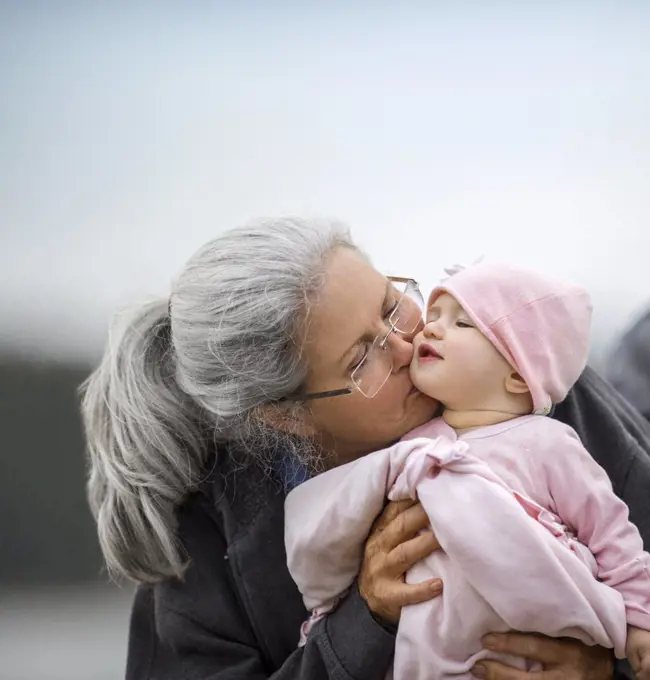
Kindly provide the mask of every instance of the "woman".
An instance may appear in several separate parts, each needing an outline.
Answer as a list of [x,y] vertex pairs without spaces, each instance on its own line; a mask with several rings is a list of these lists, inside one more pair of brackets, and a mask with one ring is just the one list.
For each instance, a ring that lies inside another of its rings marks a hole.
[[[328,618],[316,625],[304,647],[297,649],[300,626],[308,615],[286,568],[283,535],[284,496],[289,488],[327,466],[339,464],[385,446],[432,417],[437,405],[414,389],[409,377],[413,330],[396,328],[394,307],[407,299],[367,262],[338,224],[281,219],[233,230],[207,244],[189,261],[167,300],[144,307],[110,342],[103,361],[85,386],[83,412],[91,460],[89,493],[105,558],[111,574],[138,582],[131,624],[126,680],[335,679],[373,680],[383,678],[389,668],[401,607],[437,596],[440,583],[404,584],[404,572],[438,546],[421,507],[404,502],[388,505],[368,539],[358,585]],[[650,482],[650,435],[641,419],[593,374],[587,373],[555,414],[579,431],[588,449],[608,471],[616,491],[627,502],[645,540],[650,533],[647,493]],[[491,661],[475,666],[476,677],[510,680],[553,678],[596,680],[617,677],[609,651],[568,642],[515,633],[484,641],[488,647],[541,661],[548,676],[526,674]],[[372,376],[373,395],[354,371],[362,363]]]

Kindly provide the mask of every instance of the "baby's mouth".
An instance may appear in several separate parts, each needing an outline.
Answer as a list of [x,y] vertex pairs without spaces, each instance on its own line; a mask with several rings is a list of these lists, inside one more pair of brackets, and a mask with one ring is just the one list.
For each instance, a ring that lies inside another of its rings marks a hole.
[[418,349],[418,358],[424,361],[439,360],[443,360],[443,357],[439,353],[432,345],[425,343],[421,343]]

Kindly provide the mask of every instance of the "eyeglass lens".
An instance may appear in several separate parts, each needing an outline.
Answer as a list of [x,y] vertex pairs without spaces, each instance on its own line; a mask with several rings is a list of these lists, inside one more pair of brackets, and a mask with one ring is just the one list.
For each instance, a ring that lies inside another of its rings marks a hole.
[[351,378],[356,387],[368,398],[374,397],[383,386],[392,372],[393,366],[393,358],[387,342],[391,333],[395,332],[406,335],[414,332],[421,321],[424,302],[422,295],[415,281],[410,280],[405,283],[393,283],[399,300],[395,308],[386,320],[388,331],[375,339],[361,363],[357,367],[352,374]]

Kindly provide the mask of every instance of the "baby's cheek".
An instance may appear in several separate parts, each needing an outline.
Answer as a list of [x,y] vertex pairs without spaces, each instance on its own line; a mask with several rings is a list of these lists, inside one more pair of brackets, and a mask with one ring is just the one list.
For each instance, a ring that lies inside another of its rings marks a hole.
[[485,364],[477,354],[470,351],[466,351],[459,354],[453,364],[454,368],[449,373],[451,378],[458,387],[464,391],[469,390],[473,392],[490,380],[491,372],[489,368]]
[[448,363],[455,369],[459,367],[465,371],[471,371],[481,367],[481,359],[480,354],[474,346],[462,345],[461,346],[455,347],[449,358],[452,360]]
[[411,381],[416,388],[422,392],[428,394],[432,384],[432,376],[415,363],[411,365],[410,373]]

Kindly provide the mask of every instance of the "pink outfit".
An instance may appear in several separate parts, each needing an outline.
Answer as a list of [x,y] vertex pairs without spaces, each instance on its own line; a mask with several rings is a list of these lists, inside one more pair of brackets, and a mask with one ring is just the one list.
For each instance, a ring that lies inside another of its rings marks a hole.
[[535,413],[547,415],[552,404],[563,400],[584,369],[587,361],[592,307],[588,293],[584,288],[547,277],[536,272],[503,264],[482,262],[467,268],[458,267],[448,271],[452,274],[431,293],[429,305],[443,292],[447,292],[455,298],[477,327],[524,379],[531,393]]
[[[360,568],[365,540],[388,495],[390,499],[418,498],[429,516],[442,548],[410,569],[407,582],[419,582],[436,576],[444,579],[443,595],[429,602],[403,608],[398,629],[393,673],[396,679],[471,678],[469,670],[481,658],[498,657],[481,648],[481,635],[511,629],[574,637],[586,643],[612,647],[619,658],[625,655],[626,623],[650,630],[650,560],[637,530],[628,520],[628,507],[614,495],[608,477],[585,450],[574,431],[559,422],[536,416],[524,416],[504,423],[471,431],[459,437],[441,418],[428,422],[394,445],[317,476],[294,489],[286,499],[286,545],[289,569],[315,619],[332,609],[355,580]],[[505,659],[523,669],[522,659]]]

